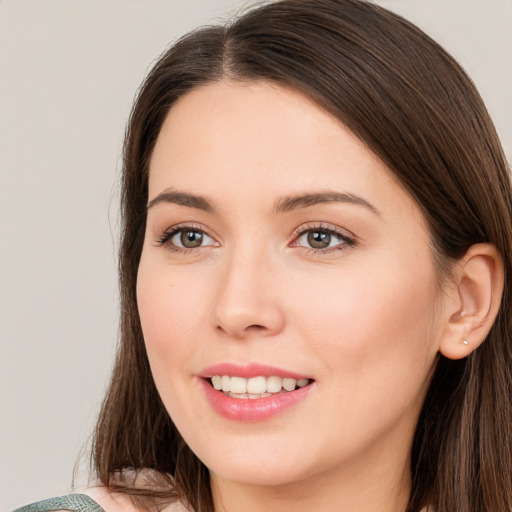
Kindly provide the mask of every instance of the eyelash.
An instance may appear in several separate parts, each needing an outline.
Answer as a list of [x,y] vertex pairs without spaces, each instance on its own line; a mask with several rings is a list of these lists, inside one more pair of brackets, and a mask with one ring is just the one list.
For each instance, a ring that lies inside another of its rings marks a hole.
[[[300,246],[308,252],[312,254],[329,254],[336,251],[345,250],[356,245],[356,238],[348,236],[344,233],[320,223],[316,225],[303,225],[293,233],[294,238],[293,247],[297,246],[296,244],[300,237],[306,233],[313,231],[321,232],[339,238],[342,243],[330,248],[316,249],[316,248]],[[191,251],[199,251],[205,247],[189,248],[184,248],[169,243],[172,238],[178,233],[187,231],[196,232],[209,236],[205,231],[198,226],[190,224],[184,225],[177,225],[163,232],[161,236],[156,240],[158,246],[165,247],[173,253],[190,254]]]

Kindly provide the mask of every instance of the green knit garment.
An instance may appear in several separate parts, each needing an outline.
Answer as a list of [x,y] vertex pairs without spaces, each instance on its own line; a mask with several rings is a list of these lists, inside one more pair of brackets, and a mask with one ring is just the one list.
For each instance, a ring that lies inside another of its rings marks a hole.
[[75,512],[105,512],[103,508],[98,505],[93,499],[86,495],[82,494],[72,494],[70,495],[53,498],[27,505],[12,512],[47,512],[63,510]]

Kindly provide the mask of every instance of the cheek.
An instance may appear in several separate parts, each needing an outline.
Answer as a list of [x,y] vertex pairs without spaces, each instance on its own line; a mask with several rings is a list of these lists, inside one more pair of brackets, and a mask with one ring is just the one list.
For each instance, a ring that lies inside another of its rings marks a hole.
[[137,296],[139,312],[145,344],[152,375],[161,398],[168,412],[177,426],[195,424],[199,430],[206,427],[203,419],[193,406],[190,399],[190,384],[194,373],[193,369],[196,361],[201,357],[201,337],[197,327],[208,322],[206,299],[202,294],[206,293],[203,287],[197,286],[192,275],[182,276],[174,268],[172,272],[166,267],[143,257],[139,269],[137,284]]
[[388,263],[383,257],[374,265],[364,265],[364,272],[359,272],[355,266],[340,272],[334,272],[322,278],[303,280],[304,289],[295,291],[293,308],[297,313],[297,335],[308,336],[307,343],[332,371],[331,375],[352,386],[359,383],[376,381],[377,377],[385,378],[399,386],[398,377],[414,379],[413,373],[427,375],[436,353],[436,302],[439,298],[433,283],[430,261],[392,258]]
[[162,375],[167,375],[169,379],[173,373],[172,366],[186,368],[198,346],[190,342],[196,338],[195,333],[198,324],[208,323],[206,301],[203,296],[206,292],[205,287],[197,286],[192,275],[182,276],[179,272],[173,271],[171,276],[169,268],[161,268],[142,258],[139,270],[137,284],[137,296],[139,313],[147,351],[151,366],[156,380]]
[[[160,254],[155,255],[151,254],[146,255],[143,251],[138,271],[137,282],[137,296],[138,308],[144,332],[148,334],[148,339],[151,343],[166,337],[168,344],[172,338],[173,344],[181,339],[180,333],[184,333],[191,329],[198,320],[204,314],[206,307],[205,296],[209,287],[205,282],[206,274],[183,267],[170,265]],[[171,337],[171,333],[176,333]]]
[[[293,308],[296,313],[294,332],[296,339],[302,339],[306,357],[317,363],[319,391],[325,400],[316,404],[311,416],[318,418],[321,449],[335,458],[342,453],[351,453],[399,425],[402,438],[411,435],[425,395],[436,355],[433,306],[436,296],[428,270],[402,264],[392,270],[382,271],[384,262],[381,258],[378,265],[365,267],[365,272],[358,272],[355,267],[332,275],[303,281],[305,287],[295,290]],[[325,403],[338,404],[326,413]],[[339,451],[332,450],[332,438],[338,443]]]

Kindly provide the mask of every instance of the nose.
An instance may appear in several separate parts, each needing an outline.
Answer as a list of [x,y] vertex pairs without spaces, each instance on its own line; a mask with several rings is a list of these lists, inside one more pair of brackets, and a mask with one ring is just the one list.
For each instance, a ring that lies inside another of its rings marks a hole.
[[276,265],[272,264],[268,258],[245,254],[234,255],[227,263],[226,261],[223,271],[219,273],[218,285],[213,308],[213,325],[216,330],[233,338],[241,340],[253,336],[269,337],[279,333],[284,326],[283,298],[279,296],[282,289]]

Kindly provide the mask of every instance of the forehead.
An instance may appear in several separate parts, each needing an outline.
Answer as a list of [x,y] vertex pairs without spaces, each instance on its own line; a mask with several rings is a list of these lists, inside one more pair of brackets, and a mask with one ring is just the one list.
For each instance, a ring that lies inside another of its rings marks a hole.
[[214,158],[224,159],[227,165],[236,156],[245,154],[248,161],[245,167],[254,166],[260,161],[266,165],[277,156],[291,158],[297,153],[297,143],[316,143],[319,150],[331,136],[336,136],[336,131],[344,128],[340,122],[319,108],[303,95],[295,91],[266,82],[243,82],[221,81],[195,89],[180,98],[172,107],[161,129],[151,167],[156,168],[159,162],[158,157],[169,158],[171,149],[173,159],[182,157],[186,151],[188,160],[196,151],[195,157],[200,158],[202,153],[208,150],[210,162]]
[[255,202],[264,203],[266,197],[316,190],[329,189],[373,197],[373,201],[390,200],[396,206],[418,214],[415,204],[382,161],[372,152],[337,119],[299,92],[267,82],[246,83],[222,81],[194,89],[179,99],[169,111],[157,140],[150,164],[149,199],[170,187],[187,190],[194,193],[226,199],[242,199],[246,208]]

